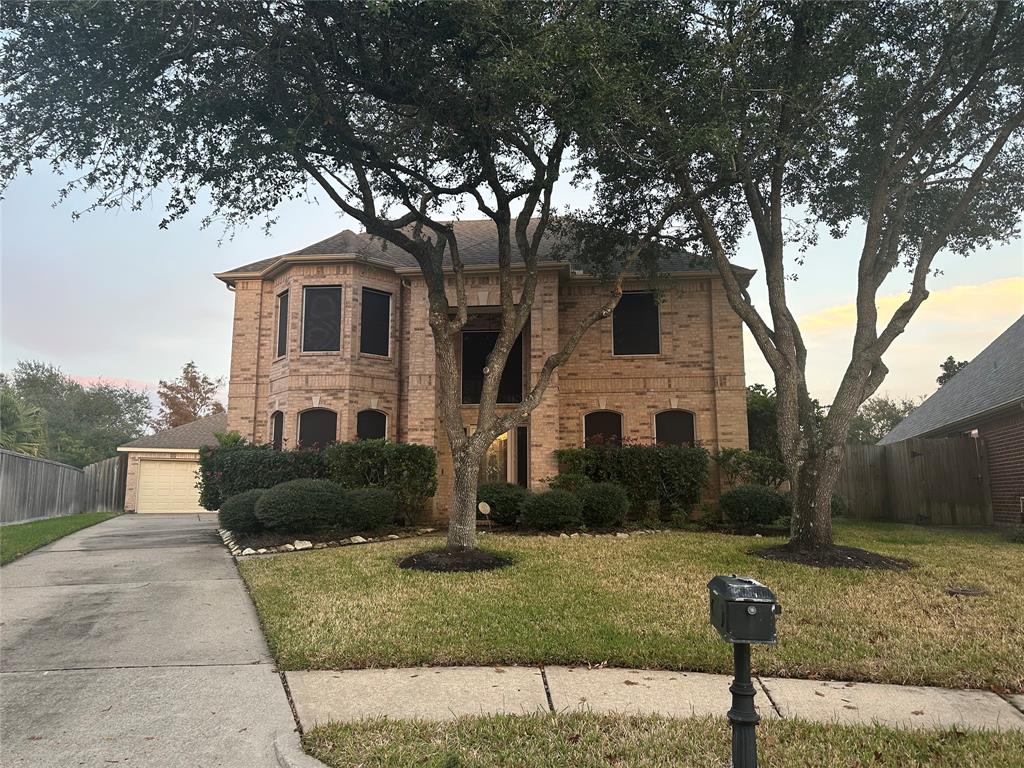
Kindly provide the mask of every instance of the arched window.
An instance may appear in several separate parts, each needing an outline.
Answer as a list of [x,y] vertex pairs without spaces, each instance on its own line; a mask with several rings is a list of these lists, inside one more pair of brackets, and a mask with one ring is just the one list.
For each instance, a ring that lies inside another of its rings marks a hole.
[[622,415],[616,412],[604,410],[591,412],[585,415],[584,422],[585,444],[597,443],[621,443],[623,433],[622,422]]
[[695,425],[694,414],[688,411],[674,409],[660,412],[655,415],[655,442],[671,445],[695,445]]
[[318,408],[305,411],[299,414],[299,445],[304,448],[321,447],[334,443],[337,437],[337,414],[332,410]]
[[271,439],[272,445],[275,450],[281,450],[283,445],[283,436],[284,414],[280,411],[276,411],[271,414]]
[[386,414],[377,410],[369,409],[358,412],[357,417],[357,439],[361,440],[368,439],[381,439],[387,437],[387,418]]

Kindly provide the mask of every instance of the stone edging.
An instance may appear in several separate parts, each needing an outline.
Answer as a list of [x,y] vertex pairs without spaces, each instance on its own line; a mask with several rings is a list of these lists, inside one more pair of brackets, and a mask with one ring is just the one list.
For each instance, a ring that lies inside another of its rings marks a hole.
[[380,537],[370,537],[354,536],[347,538],[322,542],[314,542],[307,540],[296,540],[291,543],[270,547],[262,547],[255,549],[249,547],[243,548],[238,545],[231,532],[225,529],[219,528],[217,530],[223,542],[233,556],[238,557],[247,557],[260,555],[279,554],[308,550],[316,550],[385,541],[392,541],[427,536],[436,532],[435,528],[421,528],[412,533],[402,535],[392,534]]
[[293,731],[279,735],[274,739],[273,746],[274,754],[278,765],[282,768],[329,768],[324,763],[310,756],[303,751],[298,733]]

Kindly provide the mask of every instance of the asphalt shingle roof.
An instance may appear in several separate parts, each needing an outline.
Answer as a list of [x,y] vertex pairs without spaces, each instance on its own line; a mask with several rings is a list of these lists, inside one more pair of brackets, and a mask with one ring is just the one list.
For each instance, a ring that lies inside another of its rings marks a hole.
[[1017,402],[1024,402],[1024,316],[1022,316],[944,385],[880,440],[878,444],[886,444],[935,432],[949,425],[960,424],[974,417]]
[[[400,269],[417,267],[415,259],[400,248],[369,234],[346,230],[296,251],[243,265],[227,273],[258,273],[268,268],[280,259],[290,256],[331,256],[350,255],[359,256]],[[456,221],[454,225],[462,261],[467,266],[497,266],[498,259],[497,236],[494,224],[490,219]],[[667,272],[708,271],[712,266],[698,262],[692,254],[680,253],[662,261],[659,268]],[[559,235],[549,228],[545,234],[538,249],[539,261],[557,262],[560,256]],[[513,260],[520,261],[514,249]],[[530,226],[530,233],[535,225],[535,219]]]
[[227,413],[220,413],[205,417],[181,426],[164,430],[155,434],[142,437],[125,444],[120,448],[165,448],[169,450],[180,449],[197,449],[203,446],[218,444],[214,433],[225,432],[227,428]]

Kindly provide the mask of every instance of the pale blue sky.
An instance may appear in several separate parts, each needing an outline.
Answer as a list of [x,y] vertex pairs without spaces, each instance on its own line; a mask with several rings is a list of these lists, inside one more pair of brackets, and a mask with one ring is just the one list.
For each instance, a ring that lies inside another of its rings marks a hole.
[[[125,380],[154,389],[158,379],[174,377],[188,359],[213,376],[228,374],[233,296],[211,273],[304,246],[353,225],[327,204],[289,203],[277,211],[278,223],[267,237],[257,223],[220,244],[221,228],[199,229],[202,210],[162,231],[157,227],[162,215],[159,199],[142,211],[96,211],[73,222],[71,212],[84,204],[82,197],[53,208],[60,179],[44,170],[14,181],[0,204],[0,278],[2,282],[2,344],[0,364],[6,372],[20,359],[39,359],[56,364],[75,377]],[[881,391],[900,396],[918,396],[932,392],[940,361],[950,354],[969,360],[1024,311],[1024,241],[1020,241],[964,259],[946,253],[936,263],[943,273],[931,281],[932,296],[886,359],[891,372]],[[790,284],[791,306],[804,325],[809,347],[809,384],[813,394],[829,403],[847,361],[852,330],[850,310],[858,244],[857,231],[840,243],[824,237],[795,271],[800,279]],[[746,352],[748,382],[771,383],[770,372],[749,336]],[[572,189],[567,180],[561,183],[558,206],[585,205],[586,192]],[[880,295],[895,296],[906,290],[908,277],[901,271],[890,278]],[[753,242],[748,238],[735,261],[748,266],[759,266]],[[752,292],[761,307],[767,303],[758,275]],[[895,297],[880,303],[891,312]]]

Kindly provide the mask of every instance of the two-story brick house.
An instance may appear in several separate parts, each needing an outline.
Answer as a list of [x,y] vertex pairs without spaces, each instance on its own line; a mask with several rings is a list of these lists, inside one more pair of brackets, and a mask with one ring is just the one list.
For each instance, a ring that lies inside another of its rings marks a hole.
[[[451,467],[444,435],[436,417],[434,344],[428,322],[425,283],[410,255],[369,235],[346,231],[302,249],[216,274],[235,294],[227,427],[255,442],[287,446],[380,437],[435,446],[439,455],[438,513],[449,496]],[[615,315],[590,329],[568,363],[558,370],[541,402],[526,423],[496,441],[488,453],[481,480],[503,479],[536,489],[557,472],[554,449],[581,444],[594,434],[641,441],[698,442],[710,448],[747,446],[744,367],[741,322],[729,305],[718,274],[679,258],[666,263],[653,289],[649,280],[629,281]],[[598,281],[555,258],[554,235],[542,246],[539,282],[532,316],[511,353],[499,392],[499,407],[511,408],[533,381],[547,356],[558,350],[584,314],[599,304],[608,292]],[[465,421],[474,424],[484,362],[495,340],[499,311],[496,234],[492,221],[462,221],[455,225],[465,270],[471,317],[459,341]],[[737,270],[748,281],[752,272]]]

